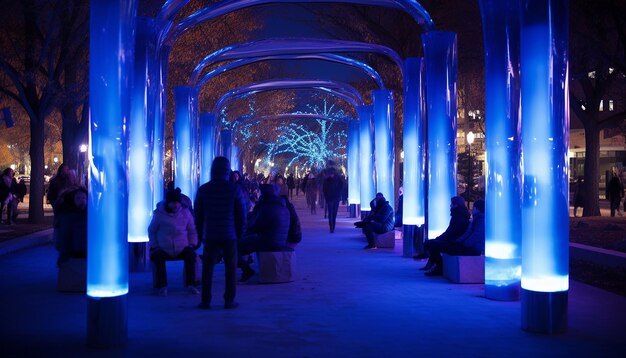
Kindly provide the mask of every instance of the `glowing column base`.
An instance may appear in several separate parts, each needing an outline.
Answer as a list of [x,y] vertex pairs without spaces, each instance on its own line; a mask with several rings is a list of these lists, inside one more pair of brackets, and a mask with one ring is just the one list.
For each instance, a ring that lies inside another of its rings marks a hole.
[[423,243],[424,237],[424,226],[412,225],[403,225],[403,257],[411,258],[415,255],[424,253]]
[[363,208],[361,208],[360,215],[361,219],[363,219],[367,217],[371,214],[371,210],[363,210]]
[[110,348],[123,346],[127,344],[128,330],[127,295],[109,297],[95,297],[87,296],[87,345],[92,348]]
[[491,257],[486,255],[485,260],[485,297],[491,299],[501,301],[515,301],[520,299],[521,258],[510,258],[508,259]]
[[151,270],[150,266],[149,255],[149,246],[148,242],[129,242],[129,268],[130,272],[146,272]]
[[536,333],[553,334],[566,333],[568,322],[568,291],[548,292],[542,292],[532,291],[522,288],[521,295],[522,329],[527,331]]
[[349,218],[356,218],[357,216],[357,212],[361,211],[360,210],[360,205],[358,204],[351,204],[348,206]]

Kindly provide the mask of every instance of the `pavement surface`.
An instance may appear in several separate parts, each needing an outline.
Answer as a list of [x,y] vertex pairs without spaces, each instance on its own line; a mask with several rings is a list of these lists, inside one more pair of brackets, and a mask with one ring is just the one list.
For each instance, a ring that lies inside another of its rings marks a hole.
[[468,357],[624,357],[626,350],[626,298],[574,281],[570,282],[568,332],[560,335],[544,335],[525,332],[521,328],[520,302],[499,302],[484,298],[483,284],[454,284],[441,277],[426,277],[417,269],[425,263],[402,257],[402,242],[397,239],[395,249],[363,250],[365,240],[341,206],[335,233],[330,234],[321,208],[316,215],[310,215],[301,196],[294,201],[303,225],[303,241],[297,248],[297,281],[284,284],[258,284],[254,276],[249,283],[237,285],[237,299],[241,306],[236,310],[224,310],[221,298],[224,286],[224,265],[217,265],[214,280],[212,309],[207,311],[196,309],[200,297],[189,294],[182,286],[182,262],[168,263],[169,296],[157,297],[152,287],[152,274],[148,272],[131,273],[128,300],[128,344],[120,348],[96,350],[86,347],[86,297],[84,293],[61,293],[56,291],[56,252],[49,241],[41,240],[37,245],[0,256],[0,310],[0,356],[5,357],[134,357],[138,356],[161,357],[198,353],[212,357]]

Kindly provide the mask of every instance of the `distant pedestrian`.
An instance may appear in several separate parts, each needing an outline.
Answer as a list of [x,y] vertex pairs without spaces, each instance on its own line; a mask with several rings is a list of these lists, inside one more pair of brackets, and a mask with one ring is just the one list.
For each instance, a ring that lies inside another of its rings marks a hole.
[[50,181],[47,194],[47,200],[50,205],[54,206],[56,201],[60,194],[64,189],[73,185],[74,184],[70,167],[66,164],[62,163],[59,167],[56,174]]
[[5,206],[6,208],[6,224],[12,225],[14,218],[13,212],[16,212],[17,204],[18,199],[16,194],[17,188],[17,183],[15,177],[15,173],[13,169],[9,167],[4,170],[0,176],[0,219],[1,219]]
[[610,202],[610,209],[611,217],[615,217],[615,212],[617,211],[619,216],[621,216],[620,207],[621,200],[624,195],[623,185],[618,175],[614,172],[612,177],[607,186],[607,197]]
[[293,191],[296,186],[295,180],[293,174],[289,174],[286,181],[289,193],[289,199],[292,200],[293,198]]
[[585,201],[586,197],[586,192],[584,186],[583,177],[579,176],[575,187],[574,196],[574,217],[577,217],[577,211],[578,207],[581,207],[583,212],[581,215],[584,215],[584,206]]
[[328,212],[328,217],[330,233],[334,233],[336,223],[336,219],[343,186],[343,182],[341,178],[337,173],[335,169],[331,167],[327,171],[326,179],[324,181],[322,189],[326,204],[326,209]]

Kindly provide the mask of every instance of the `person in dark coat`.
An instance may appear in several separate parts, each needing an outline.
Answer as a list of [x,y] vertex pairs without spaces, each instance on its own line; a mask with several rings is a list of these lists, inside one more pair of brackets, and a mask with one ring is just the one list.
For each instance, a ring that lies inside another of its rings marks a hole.
[[18,199],[16,194],[17,184],[16,180],[14,176],[15,174],[14,170],[9,167],[4,170],[0,176],[0,219],[1,219],[3,211],[6,206],[6,223],[10,225],[14,222],[14,218],[13,212],[17,213],[17,203]]
[[343,182],[340,176],[336,172],[335,168],[330,168],[327,172],[326,180],[325,178],[322,189],[325,199],[326,205],[328,212],[328,219],[329,223],[330,233],[334,233],[336,223],[336,219],[340,200],[341,200],[341,194],[343,187]]
[[287,241],[287,247],[293,249],[301,242],[302,238],[302,233],[300,220],[295,208],[287,196],[281,196],[285,200],[285,204],[289,212],[290,216],[289,227]]
[[317,192],[317,185],[315,176],[311,171],[308,175],[304,183],[305,183],[306,187],[305,192],[306,197],[307,205],[310,209],[311,214],[316,214]]
[[54,206],[61,192],[66,188],[76,184],[73,179],[71,174],[71,170],[67,164],[62,163],[59,167],[55,176],[51,179],[48,187],[47,196],[47,202]]
[[388,232],[394,229],[395,218],[393,209],[382,193],[377,193],[373,203],[370,204],[373,205],[370,215],[364,218],[361,223],[363,228],[363,232],[367,238],[368,244],[364,249],[374,249],[376,248],[375,244],[374,233],[381,234]]
[[610,202],[610,213],[611,217],[615,217],[616,210],[621,217],[620,207],[619,209],[621,199],[624,195],[623,185],[619,177],[615,172],[613,175],[607,186],[607,197]]
[[289,196],[288,194],[290,200],[291,199],[293,198],[293,190],[296,186],[295,180],[293,174],[289,174],[289,175],[286,180],[286,183],[288,188]]
[[60,267],[72,258],[87,258],[87,190],[82,186],[68,188],[58,197],[54,208],[53,235],[55,247],[59,253],[56,266]]
[[430,257],[433,264],[430,269],[425,272],[425,275],[430,276],[442,275],[443,271],[443,267],[441,253],[446,253],[451,255],[464,256],[479,256],[484,252],[485,242],[485,221],[484,217],[485,207],[485,203],[483,199],[479,199],[474,202],[472,213],[472,220],[467,229],[460,237],[453,241],[447,240],[443,241],[435,240],[431,240],[429,246]]
[[[466,207],[464,198],[460,196],[451,197],[450,212],[451,219],[447,228],[439,237],[432,240],[427,240],[424,245],[425,252],[429,252],[430,246],[435,245],[439,242],[444,241],[453,241],[460,237],[467,229],[469,225],[470,213]],[[430,270],[435,263],[430,257],[427,263],[421,270]]]
[[211,301],[212,282],[214,266],[219,256],[222,252],[225,266],[225,280],[224,307],[230,309],[238,307],[238,303],[234,302],[236,292],[237,242],[242,239],[246,221],[245,199],[240,186],[229,181],[230,169],[230,162],[226,157],[218,156],[213,161],[211,168],[211,180],[199,187],[194,204],[194,214],[199,242],[204,244],[202,279],[201,302],[198,308],[209,309]]
[[584,214],[584,204],[586,197],[585,189],[584,186],[583,177],[578,177],[574,193],[574,217],[577,217],[577,211],[578,207],[582,208]]
[[240,243],[240,256],[239,264],[242,270],[242,276],[239,282],[244,282],[254,275],[255,271],[250,267],[249,263],[240,257],[258,251],[292,251],[287,245],[290,221],[290,213],[283,198],[278,195],[280,191],[280,186],[273,184],[262,184],[260,187],[261,197],[251,213],[249,222],[244,239]]

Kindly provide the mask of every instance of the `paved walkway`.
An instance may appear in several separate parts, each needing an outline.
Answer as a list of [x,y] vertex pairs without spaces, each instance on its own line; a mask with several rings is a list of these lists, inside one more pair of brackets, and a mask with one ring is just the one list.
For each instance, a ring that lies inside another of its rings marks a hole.
[[195,308],[200,297],[189,295],[182,287],[182,263],[168,263],[170,295],[164,298],[153,295],[151,273],[131,273],[128,300],[128,343],[126,347],[106,351],[91,350],[86,347],[86,302],[84,294],[56,293],[56,253],[52,245],[48,244],[0,256],[0,310],[0,351],[3,357],[79,356],[126,357],[148,356],[153,357],[180,356],[186,353],[199,353],[211,357],[445,357],[451,356],[510,357],[548,356],[553,357],[623,357],[626,350],[626,298],[576,282],[571,282],[569,294],[569,329],[567,334],[550,336],[527,333],[520,329],[520,303],[491,301],[483,297],[483,285],[475,284],[465,285],[453,284],[440,277],[428,279],[417,269],[424,264],[401,256],[401,240],[395,249],[362,250],[365,241],[346,216],[345,208],[340,210],[336,233],[330,235],[320,209],[315,217],[308,214],[301,196],[295,203],[303,223],[304,238],[297,250],[298,281],[286,284],[263,285],[253,282],[237,286],[237,300],[241,305],[237,310],[224,310],[220,299],[223,288],[223,265],[217,265],[213,309],[204,312]]

